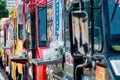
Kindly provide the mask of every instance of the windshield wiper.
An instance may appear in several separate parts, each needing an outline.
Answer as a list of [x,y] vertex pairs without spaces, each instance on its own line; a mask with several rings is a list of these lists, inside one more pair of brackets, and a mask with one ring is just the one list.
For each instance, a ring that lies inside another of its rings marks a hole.
[[112,14],[111,21],[113,21],[116,11],[118,2],[120,0],[117,0],[117,1],[114,6],[114,8]]

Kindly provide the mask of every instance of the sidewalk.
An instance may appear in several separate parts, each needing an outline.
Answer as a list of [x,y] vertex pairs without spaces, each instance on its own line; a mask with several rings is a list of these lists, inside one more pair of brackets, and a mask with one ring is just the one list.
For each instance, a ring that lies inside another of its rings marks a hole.
[[8,78],[4,70],[2,69],[0,69],[0,80],[8,80]]

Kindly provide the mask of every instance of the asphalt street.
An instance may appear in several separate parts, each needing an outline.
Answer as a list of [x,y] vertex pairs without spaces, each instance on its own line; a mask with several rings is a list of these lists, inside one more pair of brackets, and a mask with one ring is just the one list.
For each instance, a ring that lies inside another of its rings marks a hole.
[[6,74],[4,69],[0,69],[0,80],[8,80],[8,78]]

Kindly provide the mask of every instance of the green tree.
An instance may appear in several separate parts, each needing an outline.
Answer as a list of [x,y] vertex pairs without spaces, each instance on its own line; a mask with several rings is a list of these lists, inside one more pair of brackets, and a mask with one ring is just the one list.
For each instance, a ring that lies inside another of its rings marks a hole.
[[0,18],[7,17],[8,17],[8,9],[6,9],[6,0],[0,0]]

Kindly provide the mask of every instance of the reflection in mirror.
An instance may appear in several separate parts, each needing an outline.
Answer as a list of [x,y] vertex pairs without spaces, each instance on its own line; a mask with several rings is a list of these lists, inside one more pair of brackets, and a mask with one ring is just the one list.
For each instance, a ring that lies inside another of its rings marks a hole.
[[88,16],[86,12],[84,11],[73,11],[72,14],[72,34],[73,38],[72,36],[73,41],[72,39],[73,45],[72,43],[73,47],[73,53],[78,54],[78,53],[83,54],[89,53],[88,52],[88,38],[89,40],[88,35]]

